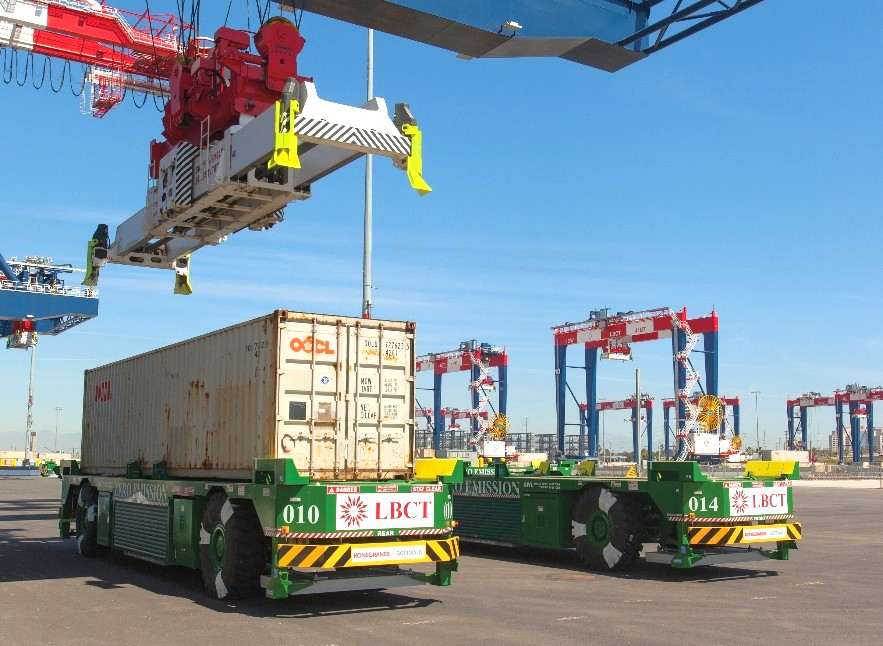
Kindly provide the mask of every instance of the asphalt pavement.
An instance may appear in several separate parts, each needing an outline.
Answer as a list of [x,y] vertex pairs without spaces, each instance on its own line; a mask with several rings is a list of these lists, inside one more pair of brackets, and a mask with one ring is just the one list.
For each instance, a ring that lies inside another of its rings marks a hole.
[[795,488],[796,516],[803,522],[804,538],[791,560],[677,571],[662,565],[642,563],[628,574],[604,575],[586,571],[572,551],[465,546],[452,587],[407,587],[393,591],[304,596],[281,600],[215,601],[204,595],[199,574],[182,568],[165,568],[120,555],[95,560],[78,556],[74,541],[57,539],[58,479],[23,478],[0,480],[0,644],[297,644],[308,646],[515,644],[562,646],[572,644],[866,644],[883,642],[883,489]]

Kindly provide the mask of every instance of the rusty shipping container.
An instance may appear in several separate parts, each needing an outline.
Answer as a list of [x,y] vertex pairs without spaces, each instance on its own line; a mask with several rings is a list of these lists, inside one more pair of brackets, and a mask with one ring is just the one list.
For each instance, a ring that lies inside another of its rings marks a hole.
[[371,320],[279,310],[272,314],[85,372],[82,472],[97,474],[125,474],[127,464],[137,461],[146,473],[161,460],[172,478],[250,478],[255,457],[292,458],[300,472],[316,480],[386,479],[412,476],[414,449],[414,324],[410,322]]

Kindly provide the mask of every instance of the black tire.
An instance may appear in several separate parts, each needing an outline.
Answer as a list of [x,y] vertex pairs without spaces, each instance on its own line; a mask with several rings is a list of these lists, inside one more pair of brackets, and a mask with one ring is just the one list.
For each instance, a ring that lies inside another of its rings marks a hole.
[[85,481],[80,487],[77,497],[76,516],[76,537],[78,551],[80,555],[88,557],[103,556],[107,554],[108,548],[98,543],[98,490]]
[[268,561],[269,552],[259,521],[252,505],[244,501],[230,501],[223,492],[215,492],[209,497],[202,518],[200,536],[200,559],[204,585],[207,592],[216,599],[247,598],[261,594],[260,578]]
[[642,548],[641,539],[643,524],[640,505],[634,496],[626,496],[614,493],[604,487],[591,486],[584,491],[574,507],[572,518],[574,544],[581,559],[590,569],[603,572],[620,571],[628,569],[635,563]]

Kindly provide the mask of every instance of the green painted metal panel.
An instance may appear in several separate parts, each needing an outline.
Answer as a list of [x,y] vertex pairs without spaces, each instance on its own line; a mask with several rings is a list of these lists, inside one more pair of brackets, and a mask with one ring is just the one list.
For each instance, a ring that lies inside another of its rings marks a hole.
[[113,512],[113,546],[118,549],[133,552],[142,557],[166,563],[170,561],[169,556],[169,507],[165,506],[143,504],[115,501]]
[[108,492],[99,492],[98,505],[98,511],[97,538],[99,544],[107,546],[111,545],[111,527],[110,518],[111,494]]
[[173,541],[172,558],[174,563],[196,569],[200,565],[199,544],[199,539],[201,520],[204,508],[204,499],[186,499],[178,498],[173,501],[172,533]]
[[525,493],[521,500],[522,506],[522,543],[529,545],[551,547],[568,547],[572,545],[571,506],[563,494],[539,493]]

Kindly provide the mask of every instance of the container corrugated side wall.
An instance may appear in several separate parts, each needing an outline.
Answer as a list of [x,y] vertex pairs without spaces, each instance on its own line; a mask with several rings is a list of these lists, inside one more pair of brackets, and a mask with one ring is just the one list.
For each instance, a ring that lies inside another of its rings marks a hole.
[[129,462],[138,461],[144,470],[149,470],[155,462],[164,461],[170,475],[177,477],[226,478],[248,478],[252,472],[254,458],[274,456],[276,417],[276,395],[279,329],[278,314],[273,314],[86,372],[85,379],[82,460],[83,470],[88,473],[123,474]]
[[281,361],[277,439],[277,456],[292,458],[300,470],[314,479],[348,480],[357,479],[385,479],[412,475],[414,449],[414,364],[415,358],[414,327],[413,323],[303,314],[289,312],[282,327],[280,343]]

